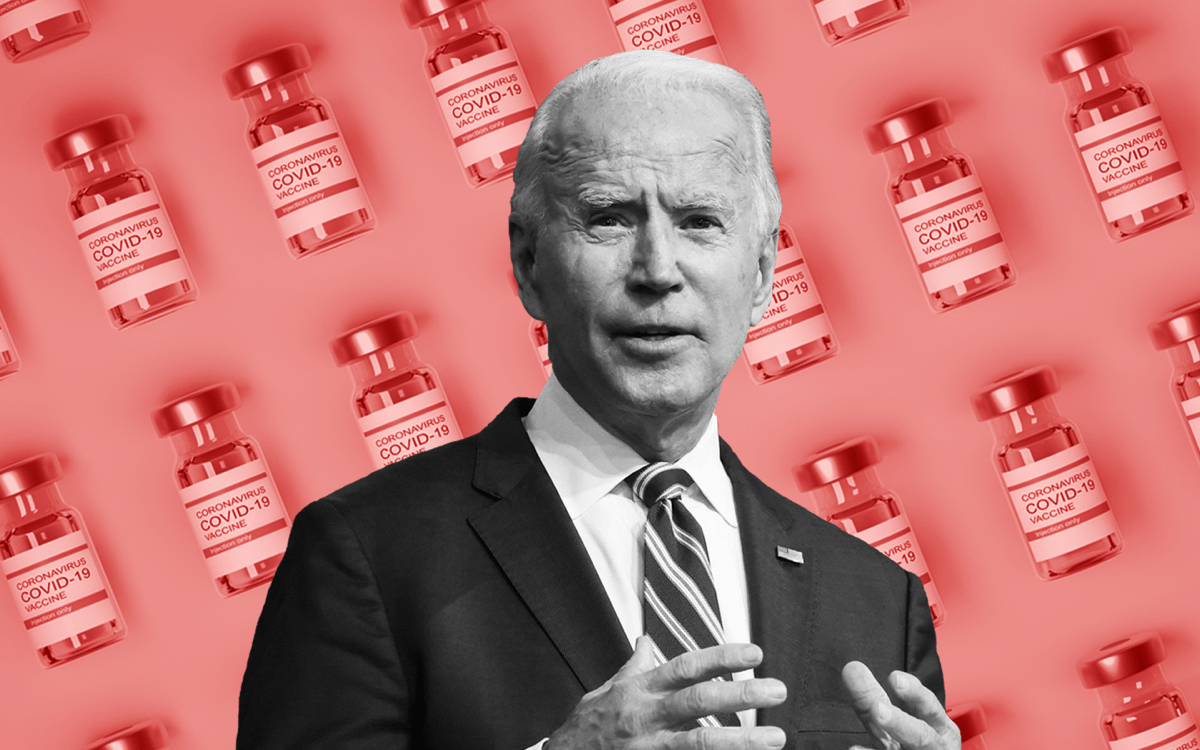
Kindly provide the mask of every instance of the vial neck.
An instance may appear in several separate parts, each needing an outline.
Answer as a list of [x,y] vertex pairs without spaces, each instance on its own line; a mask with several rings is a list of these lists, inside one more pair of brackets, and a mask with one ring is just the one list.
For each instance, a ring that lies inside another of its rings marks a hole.
[[990,420],[993,431],[998,441],[1005,444],[1040,432],[1062,421],[1061,416],[1051,398],[1046,397]]
[[72,189],[79,190],[116,175],[136,170],[129,143],[100,149],[68,163],[64,169]]
[[298,102],[316,97],[304,72],[271,80],[241,98],[251,118],[256,119],[266,114],[292,105]]
[[1197,369],[1197,365],[1200,364],[1200,339],[1192,339],[1174,347],[1169,350],[1172,361],[1175,367],[1178,371],[1189,372]]
[[388,379],[424,366],[418,358],[413,341],[409,340],[385,348],[354,360],[349,365],[352,377],[357,385],[363,385]]
[[171,434],[171,440],[178,456],[188,456],[207,452],[218,446],[246,438],[240,428],[233,412],[227,412],[192,425]]
[[1098,687],[1098,695],[1105,709],[1114,712],[1122,711],[1154,699],[1164,692],[1172,692],[1173,688],[1167,681],[1160,665],[1155,665],[1117,682]]
[[891,173],[898,174],[909,172],[944,158],[946,154],[954,150],[953,145],[945,128],[940,128],[905,141],[885,151],[884,155]]
[[1073,101],[1088,101],[1133,82],[1125,57],[1117,57],[1084,69],[1063,81],[1069,99]]
[[0,499],[0,533],[32,523],[40,518],[67,509],[56,483],[51,483],[36,487],[26,492]]
[[820,514],[828,516],[874,500],[887,492],[879,480],[875,467],[869,467],[826,485],[822,485],[813,492]]
[[436,16],[429,22],[421,26],[427,44],[432,49],[445,45],[460,37],[481,31],[493,25],[482,1],[454,7]]

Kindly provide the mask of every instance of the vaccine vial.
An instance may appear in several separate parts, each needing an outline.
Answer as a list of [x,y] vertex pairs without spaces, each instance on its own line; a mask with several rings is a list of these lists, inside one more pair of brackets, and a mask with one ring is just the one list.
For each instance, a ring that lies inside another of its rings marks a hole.
[[701,0],[605,0],[624,51],[647,50],[663,50],[720,64],[726,64],[707,10]]
[[1119,242],[1190,214],[1194,207],[1175,147],[1147,88],[1131,76],[1125,57],[1132,50],[1123,28],[1112,28],[1078,40],[1042,58],[1047,79],[1063,83],[1068,100],[1067,127],[1091,184],[1110,239]]
[[986,716],[981,705],[977,703],[966,703],[953,706],[947,708],[947,715],[959,729],[962,743],[961,750],[987,750],[983,736],[987,729]]
[[872,437],[862,437],[823,449],[793,467],[794,479],[801,490],[812,494],[816,501],[818,514],[826,520],[874,547],[921,580],[924,586],[935,627],[943,622],[945,613],[941,598],[929,572],[929,568],[903,508],[895,494],[881,484],[875,468],[880,461],[879,448]]
[[1110,750],[1192,750],[1200,746],[1200,732],[1179,690],[1166,679],[1161,665],[1167,656],[1159,634],[1151,631],[1137,634],[1106,645],[1081,659],[1076,666],[1082,684],[1089,689],[1096,689],[1102,706],[1100,730]]
[[988,202],[979,178],[969,159],[952,145],[946,127],[954,120],[945,100],[933,99],[902,110],[868,127],[864,133],[872,153],[883,153],[889,169],[888,195],[933,310],[941,313],[1015,284],[1015,274],[995,213]]
[[1149,327],[1150,336],[1156,349],[1169,351],[1174,367],[1171,388],[1175,400],[1189,429],[1193,446],[1200,453],[1200,301],[1176,310]]
[[519,149],[537,106],[530,85],[506,33],[492,23],[485,7],[479,0],[403,0],[402,10],[410,28],[421,27],[427,45],[426,70],[437,102],[469,184],[478,187],[500,181],[512,174]]
[[130,146],[135,134],[126,116],[114,115],[77,127],[45,143],[44,151],[52,168],[66,173],[71,192],[68,208],[72,226],[108,318],[118,330],[137,325],[162,316],[197,300],[197,289],[160,196],[149,173],[135,165]]
[[533,320],[531,323],[530,332],[531,339],[547,380],[552,373],[552,365],[548,351],[548,336],[547,327],[544,321]]
[[886,27],[907,16],[910,11],[908,0],[812,0],[813,5],[822,34],[827,44],[834,46],[847,41],[864,37]]
[[375,216],[329,104],[314,94],[306,74],[313,66],[305,45],[290,44],[253,57],[226,71],[223,78],[229,97],[243,100],[249,115],[248,141],[251,155],[289,253],[294,258],[310,257],[366,234],[375,227]]
[[760,322],[749,330],[743,350],[743,357],[755,382],[762,384],[795,372],[831,357],[837,352],[837,344],[829,321],[807,264],[790,228],[780,223],[777,257],[774,275],[771,304]]
[[436,373],[418,358],[413,341],[420,332],[410,312],[400,312],[362,325],[331,341],[330,348],[337,366],[348,366],[354,383],[353,410],[374,465],[377,470],[402,459],[463,437]]
[[25,629],[42,664],[49,669],[122,640],[126,628],[79,511],[66,505],[56,484],[63,474],[57,456],[48,452],[0,469],[0,571],[4,574]]
[[90,32],[90,20],[82,0],[18,0],[0,4],[0,44],[6,57],[13,62],[19,62],[35,58],[59,48],[81,40]]
[[0,380],[17,372],[20,366],[20,361],[9,330],[1,315],[0,318]]
[[994,459],[1039,578],[1053,581],[1118,555],[1124,544],[1092,459],[1073,424],[1061,417],[1051,396],[1061,389],[1052,368],[1043,365],[1000,379],[970,398],[976,419],[989,421],[996,441]]
[[170,743],[168,734],[162,722],[157,720],[150,720],[122,729],[89,744],[84,750],[163,750],[168,747]]
[[239,393],[231,383],[221,383],[179,398],[152,413],[152,420],[160,438],[169,436],[176,455],[174,477],[190,527],[198,543],[209,573],[222,597],[232,596],[270,581],[286,549],[290,524],[279,494],[257,441],[243,433],[233,411],[240,406]]

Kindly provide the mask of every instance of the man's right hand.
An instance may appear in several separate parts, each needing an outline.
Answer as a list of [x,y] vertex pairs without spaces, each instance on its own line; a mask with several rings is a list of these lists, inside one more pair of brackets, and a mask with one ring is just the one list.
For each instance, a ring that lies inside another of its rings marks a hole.
[[773,727],[735,727],[679,729],[681,725],[707,715],[773,707],[786,700],[786,687],[778,679],[762,678],[734,681],[712,681],[717,676],[754,668],[762,662],[762,650],[752,644],[725,644],[685,653],[655,668],[652,641],[645,635],[638,638],[632,657],[608,682],[584,696],[566,722],[548,738],[543,750],[601,750],[666,748],[673,750],[776,750],[786,744],[783,730]]

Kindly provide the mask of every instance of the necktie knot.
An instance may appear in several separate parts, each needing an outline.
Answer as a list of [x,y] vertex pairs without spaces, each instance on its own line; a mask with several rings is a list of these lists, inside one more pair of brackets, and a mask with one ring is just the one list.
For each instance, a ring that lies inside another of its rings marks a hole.
[[636,499],[649,508],[668,498],[680,495],[695,483],[687,471],[671,463],[665,462],[656,462],[647,465],[632,474],[628,480]]

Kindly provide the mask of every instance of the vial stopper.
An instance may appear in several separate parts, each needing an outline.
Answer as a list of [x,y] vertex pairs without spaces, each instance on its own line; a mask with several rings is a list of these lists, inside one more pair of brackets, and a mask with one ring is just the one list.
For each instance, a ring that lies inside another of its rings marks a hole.
[[246,60],[227,70],[223,75],[224,84],[231,99],[238,99],[260,87],[267,82],[311,69],[313,64],[304,44],[295,43],[274,49]]
[[416,337],[420,332],[413,315],[407,311],[398,313],[380,318],[360,326],[330,341],[331,353],[338,366],[343,366],[356,359],[363,357],[397,343]]
[[44,153],[53,170],[60,170],[68,163],[105,147],[131,142],[134,138],[134,133],[129,119],[122,113],[93,121],[72,129],[47,142],[44,146]]
[[877,443],[872,437],[867,436],[848,441],[826,448],[807,458],[793,467],[793,473],[796,483],[802,491],[808,492],[824,485],[830,484],[879,463],[881,459]]
[[168,746],[169,740],[166,730],[161,721],[151,720],[128,727],[92,743],[84,750],[162,750]]
[[938,98],[914,105],[889,116],[865,128],[863,134],[872,153],[877,153],[923,134],[953,123],[953,116],[948,104],[942,99]]
[[1001,416],[1057,392],[1060,388],[1054,372],[1049,366],[1038,366],[1003,378],[993,383],[986,390],[971,396],[971,404],[978,420],[983,421]]
[[170,434],[225,412],[232,411],[240,406],[240,398],[236,388],[233,384],[226,382],[196,391],[173,401],[152,413],[152,420],[160,437],[165,437]]
[[1158,634],[1152,630],[1130,636],[1106,645],[1089,654],[1077,662],[1077,671],[1083,685],[1088,688],[1095,688],[1114,683],[1138,673],[1164,661],[1166,656],[1163,644]]
[[1089,67],[1130,52],[1131,48],[1126,32],[1118,26],[1082,38],[1044,56],[1042,60],[1043,69],[1049,81],[1056,82],[1066,79]]

